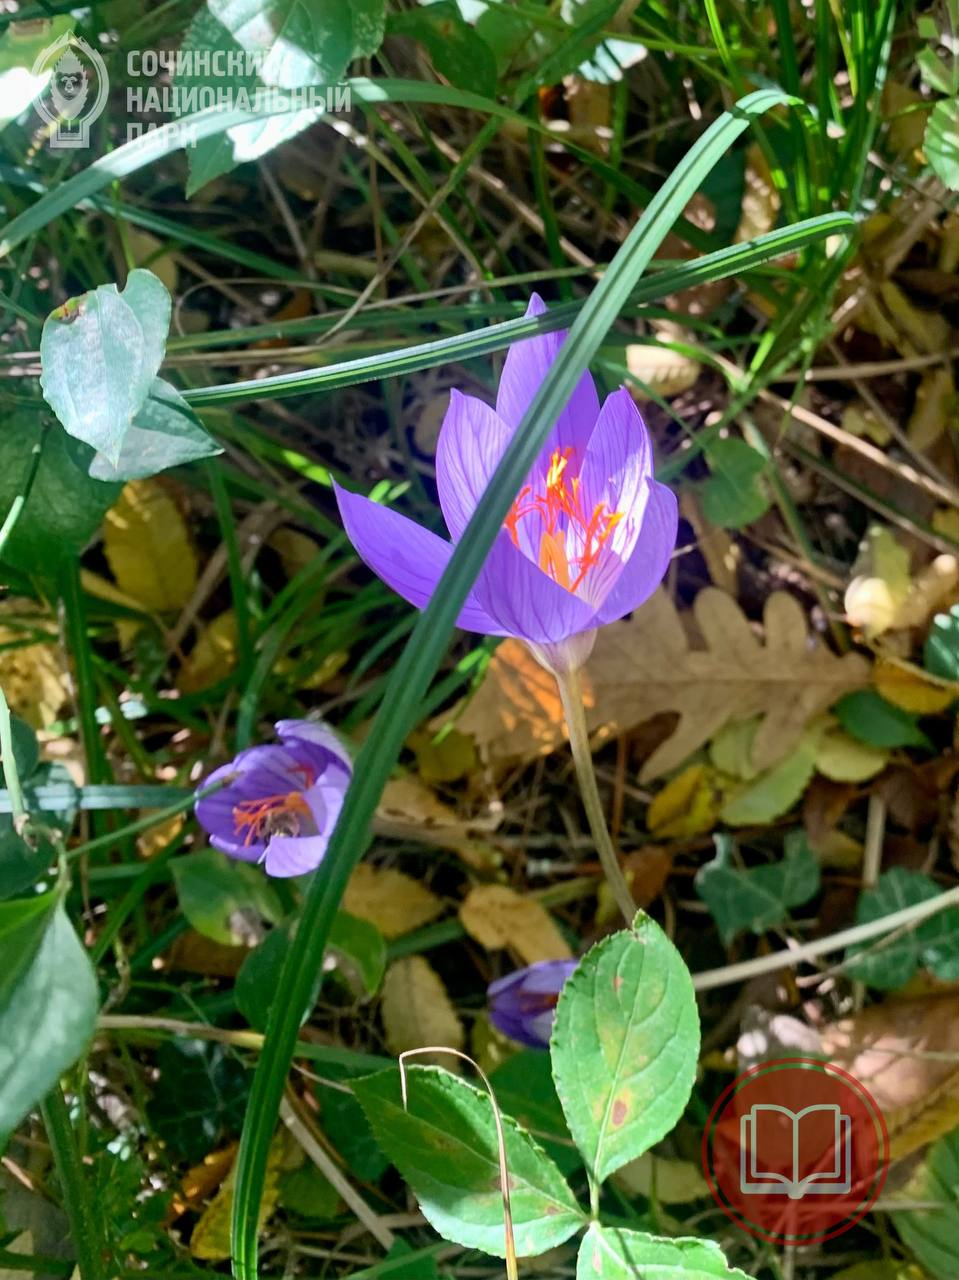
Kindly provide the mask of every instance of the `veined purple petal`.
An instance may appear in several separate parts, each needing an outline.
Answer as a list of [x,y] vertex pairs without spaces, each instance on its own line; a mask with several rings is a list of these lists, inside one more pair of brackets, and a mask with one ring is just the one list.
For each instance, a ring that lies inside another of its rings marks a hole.
[[476,600],[493,618],[498,629],[494,634],[505,634],[542,644],[555,643],[594,625],[595,608],[555,582],[515,546],[506,531],[501,531],[473,589]]
[[[497,395],[496,410],[499,417],[512,429],[517,427],[558,354],[567,335],[565,330],[517,341],[511,346],[505,361]],[[593,379],[586,371],[578,381],[566,405],[560,414],[541,455],[546,462],[554,449],[573,448],[582,456],[599,413],[599,403]],[[527,317],[543,315],[548,309],[538,294],[533,293],[525,313]]]
[[195,809],[198,822],[217,842],[216,847],[232,853],[234,847],[252,851],[254,861],[265,850],[265,843],[244,845],[243,834],[237,830],[235,808],[239,804],[273,794],[284,794],[296,788],[295,760],[283,747],[271,744],[250,748],[240,753],[232,762],[217,769],[205,779],[198,791],[218,782],[225,781],[227,785],[197,800]]
[[610,593],[597,612],[596,621],[598,625],[614,621],[634,611],[650,597],[663,580],[675,547],[678,524],[678,510],[676,496],[664,485],[652,480],[641,529],[632,553]]
[[647,481],[653,476],[651,443],[643,419],[629,391],[623,386],[608,396],[601,409],[579,470],[581,503],[587,516],[602,503],[612,512],[619,511],[624,514],[613,530],[607,545],[623,558],[628,558],[640,529],[648,495]]
[[293,754],[297,755],[297,747],[301,744],[307,748],[307,760],[317,762],[318,770],[330,763],[330,757],[339,765],[343,766],[348,773],[352,773],[352,762],[347,750],[327,724],[316,721],[291,719],[278,722],[273,726],[283,746]]
[[310,836],[272,836],[266,851],[265,867],[267,874],[279,878],[288,878],[308,873],[316,869],[324,857],[329,841],[329,833],[323,833]]
[[[453,546],[404,516],[334,484],[334,488],[344,526],[352,544],[366,564],[388,585],[411,604],[422,609],[429,601],[453,551]],[[457,620],[457,625],[466,630],[492,635],[505,634],[474,595],[469,596]]]
[[512,429],[506,425],[493,409],[477,398],[464,395],[454,389],[451,393],[449,406],[440,432],[436,455],[436,472],[438,493],[447,527],[454,542],[459,540],[512,436]]

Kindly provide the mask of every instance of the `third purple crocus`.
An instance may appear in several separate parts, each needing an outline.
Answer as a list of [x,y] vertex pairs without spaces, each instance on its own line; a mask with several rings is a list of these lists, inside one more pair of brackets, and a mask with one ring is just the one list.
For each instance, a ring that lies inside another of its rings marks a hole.
[[[580,664],[588,655],[596,628],[636,610],[663,580],[675,543],[678,519],[675,495],[654,479],[650,439],[638,409],[624,386],[610,394],[601,407],[591,375],[585,373],[579,380],[520,491],[457,620],[462,629],[488,635],[517,637],[529,642],[541,660],[558,671]],[[512,346],[506,358],[494,409],[476,398],[453,391],[438,443],[436,464],[439,499],[451,540],[447,541],[396,512],[336,486],[336,496],[347,533],[363,560],[391,587],[417,608],[427,604],[497,465],[566,338],[564,331],[522,340]],[[540,316],[547,308],[534,294],[525,315]]]
[[[346,751],[332,731],[322,723],[303,720],[284,720],[275,725],[279,743],[253,746],[210,774],[198,790],[195,810],[198,822],[209,833],[211,845],[234,858],[263,864],[269,876],[290,877],[313,871],[321,862],[340,811],[351,776],[351,762]],[[220,783],[219,789],[209,791],[212,784]]]
[[548,1048],[558,998],[564,984],[575,968],[577,962],[571,959],[543,961],[516,971],[492,983],[488,989],[490,1020],[502,1032],[520,1043],[533,1048]]

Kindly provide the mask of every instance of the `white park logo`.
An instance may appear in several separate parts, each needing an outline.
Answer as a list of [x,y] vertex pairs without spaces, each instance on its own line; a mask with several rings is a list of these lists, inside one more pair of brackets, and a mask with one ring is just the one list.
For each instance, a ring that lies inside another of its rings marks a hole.
[[100,54],[81,38],[66,31],[59,39],[40,52],[32,68],[33,77],[50,76],[47,84],[35,102],[36,111],[54,130],[50,139],[51,149],[88,148],[90,126],[101,114],[106,103],[109,84],[106,67]]

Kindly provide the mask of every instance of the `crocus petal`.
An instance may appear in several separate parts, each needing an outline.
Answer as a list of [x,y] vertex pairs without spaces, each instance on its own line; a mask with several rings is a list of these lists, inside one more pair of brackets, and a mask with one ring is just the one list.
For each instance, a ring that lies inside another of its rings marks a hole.
[[581,501],[587,516],[599,505],[604,503],[610,511],[620,511],[623,517],[614,528],[607,545],[618,556],[627,560],[639,533],[649,492],[647,482],[653,478],[651,443],[643,419],[628,389],[622,387],[607,397],[600,411],[579,472]]
[[664,485],[654,481],[650,485],[650,491],[640,532],[631,556],[614,586],[597,613],[596,620],[599,625],[612,622],[635,610],[649,598],[664,578],[675,546],[678,524],[678,509],[675,494]]
[[[452,554],[453,546],[401,514],[333,484],[344,526],[352,544],[365,563],[390,587],[415,607],[422,608],[428,603]],[[505,634],[482,605],[471,594],[457,619],[457,625],[466,630],[492,635]]]
[[474,397],[464,395],[454,389],[451,393],[449,406],[440,432],[436,454],[436,473],[439,498],[447,527],[454,542],[459,540],[512,436],[512,429],[506,425],[492,408]]
[[312,836],[275,836],[271,839],[267,848],[265,866],[267,874],[279,878],[287,878],[304,874],[315,870],[324,857],[328,843],[328,834],[319,834]]
[[521,1043],[534,1048],[547,1048],[555,1013],[555,1002],[565,982],[576,967],[576,961],[571,959],[540,962],[517,971],[491,984],[487,991],[491,1021],[498,1029]]
[[212,784],[223,781],[228,784],[197,800],[195,808],[197,820],[207,833],[221,841],[215,846],[231,853],[227,845],[263,851],[263,845],[244,846],[238,835],[234,811],[237,804],[269,795],[285,793],[296,788],[295,759],[279,745],[265,745],[247,749],[228,764],[220,767],[205,779],[199,790],[203,790]]
[[495,621],[498,630],[493,634],[505,634],[542,644],[555,643],[594,625],[595,608],[556,583],[543,571],[514,546],[507,532],[501,531],[473,589],[476,599]]
[[209,842],[212,847],[232,858],[258,864],[266,856],[267,846],[263,844],[253,844],[247,845],[211,834]]
[[352,771],[352,761],[346,748],[332,730],[322,722],[297,719],[279,721],[274,726],[277,734],[285,748],[296,754],[296,746],[301,743],[314,747],[331,756],[345,767],[347,771]]
[[[508,426],[515,429],[519,424],[548,371],[554,362],[567,335],[564,330],[517,341],[511,346],[505,361],[496,401],[496,413]],[[585,448],[599,412],[599,403],[593,379],[587,371],[581,376],[566,405],[560,414],[543,451],[543,456],[547,461],[553,449],[572,448],[581,454]],[[541,298],[534,292],[525,313],[527,317],[542,315],[548,310]]]

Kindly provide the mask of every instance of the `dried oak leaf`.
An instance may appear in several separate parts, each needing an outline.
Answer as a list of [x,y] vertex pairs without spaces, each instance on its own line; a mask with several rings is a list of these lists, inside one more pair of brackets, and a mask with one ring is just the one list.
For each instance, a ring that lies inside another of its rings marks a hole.
[[[723,591],[708,587],[697,596],[691,613],[702,642],[694,646],[683,624],[684,620],[665,592],[660,590],[630,619],[602,629],[583,679],[589,730],[609,737],[629,730],[661,712],[674,712],[679,718],[673,731],[644,764],[640,779],[646,781],[676,768],[730,721],[762,716],[751,750],[751,762],[758,771],[767,769],[793,751],[810,720],[848,692],[868,684],[870,665],[864,656],[852,653],[839,657],[811,638],[802,608],[793,596],[780,591],[769,596],[764,611],[764,640],[760,639],[734,599]],[[483,684],[458,721],[459,730],[472,734],[494,762],[530,758],[558,747],[566,734],[555,682],[518,641],[507,641],[497,649]]]

